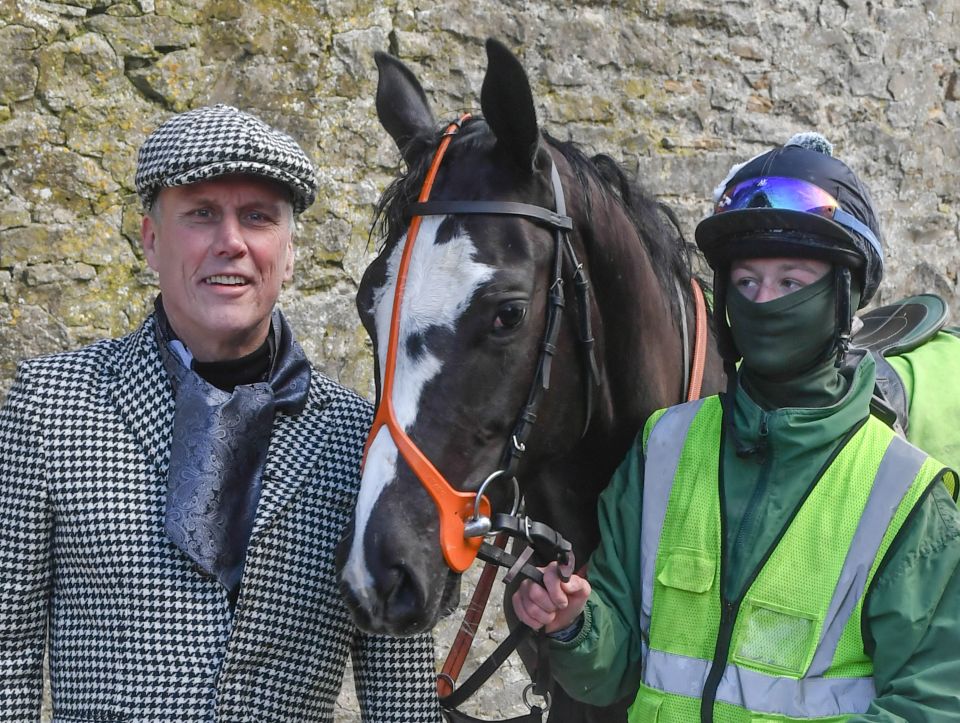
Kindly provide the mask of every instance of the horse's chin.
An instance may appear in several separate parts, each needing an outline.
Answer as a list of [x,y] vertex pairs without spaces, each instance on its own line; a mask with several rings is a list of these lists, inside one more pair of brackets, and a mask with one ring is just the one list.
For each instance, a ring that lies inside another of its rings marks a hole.
[[442,593],[435,603],[429,606],[430,610],[425,609],[415,617],[407,617],[400,620],[371,614],[368,609],[362,606],[350,603],[352,595],[345,595],[345,599],[355,625],[367,634],[386,635],[394,637],[411,637],[432,630],[440,620],[452,614],[459,607],[461,584],[461,575],[447,571]]

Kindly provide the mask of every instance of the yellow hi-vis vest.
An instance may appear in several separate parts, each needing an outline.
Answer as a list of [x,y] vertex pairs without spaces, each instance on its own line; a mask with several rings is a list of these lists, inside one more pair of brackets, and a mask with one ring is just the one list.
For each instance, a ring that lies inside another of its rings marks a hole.
[[630,723],[779,723],[815,720],[819,723],[841,721],[866,710],[876,696],[872,662],[865,653],[860,627],[864,596],[881,560],[911,510],[944,467],[871,417],[856,431],[826,468],[739,600],[723,601],[720,588],[722,547],[719,479],[722,411],[718,396],[671,408],[651,419],[646,428],[644,486],[641,527],[643,669],[640,690],[629,712]]

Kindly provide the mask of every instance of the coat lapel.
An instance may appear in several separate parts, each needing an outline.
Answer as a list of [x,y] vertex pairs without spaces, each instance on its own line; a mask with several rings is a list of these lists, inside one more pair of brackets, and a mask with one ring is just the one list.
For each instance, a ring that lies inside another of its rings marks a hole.
[[111,379],[109,393],[122,419],[138,440],[163,481],[166,482],[169,461],[174,403],[171,387],[160,357],[155,336],[153,315],[150,315],[136,331],[120,340],[120,351],[114,358],[115,366],[110,371]]
[[263,485],[252,532],[250,546],[256,545],[264,532],[292,505],[304,483],[316,476],[321,453],[325,446],[329,422],[324,419],[330,412],[329,399],[319,374],[312,369],[310,390],[307,405],[299,415],[294,416],[278,413],[276,417],[263,476]]

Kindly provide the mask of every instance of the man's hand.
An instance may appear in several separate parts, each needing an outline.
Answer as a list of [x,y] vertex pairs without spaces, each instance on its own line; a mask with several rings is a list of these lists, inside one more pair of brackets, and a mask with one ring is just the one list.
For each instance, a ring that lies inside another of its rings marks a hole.
[[529,580],[524,580],[512,598],[514,610],[519,620],[537,631],[542,628],[549,633],[568,627],[582,612],[592,587],[586,579],[575,574],[570,576],[569,582],[563,582],[560,576],[560,569],[557,562],[552,562],[548,565],[539,569],[543,572],[543,584],[539,585]]

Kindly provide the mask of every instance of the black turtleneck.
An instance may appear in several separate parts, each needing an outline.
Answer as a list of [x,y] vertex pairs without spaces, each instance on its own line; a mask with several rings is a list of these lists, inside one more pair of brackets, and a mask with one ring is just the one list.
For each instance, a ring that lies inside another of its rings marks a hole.
[[224,391],[231,392],[237,386],[259,382],[265,380],[270,367],[271,356],[269,335],[263,344],[253,352],[237,359],[221,361],[203,362],[193,359],[192,368],[199,376],[212,385]]

